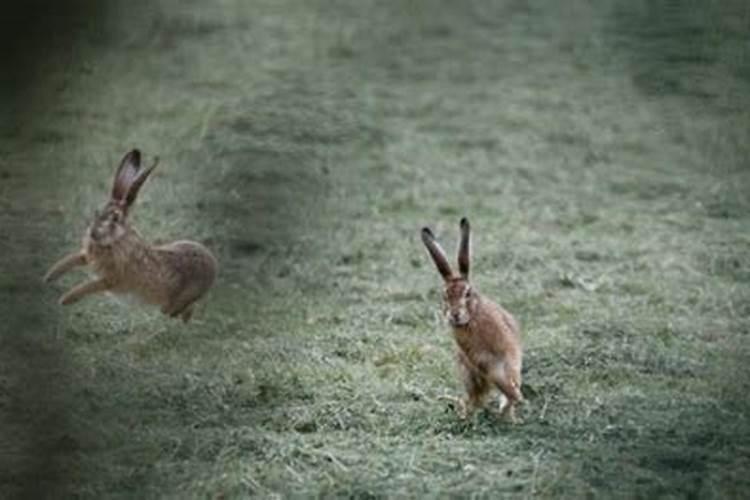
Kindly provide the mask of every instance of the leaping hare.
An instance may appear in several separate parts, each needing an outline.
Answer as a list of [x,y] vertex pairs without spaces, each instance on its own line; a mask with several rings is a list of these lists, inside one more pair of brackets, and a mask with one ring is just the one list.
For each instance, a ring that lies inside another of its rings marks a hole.
[[461,416],[466,419],[476,408],[483,407],[489,394],[496,388],[501,392],[500,414],[515,422],[515,406],[522,401],[521,382],[522,351],[518,324],[511,314],[495,303],[477,292],[469,282],[470,254],[470,225],[466,217],[460,220],[461,235],[458,252],[458,275],[453,271],[443,250],[428,227],[424,227],[421,232],[422,239],[445,283],[443,297],[443,311],[453,330],[453,335],[457,345],[457,361],[467,396],[457,400]]
[[131,293],[148,303],[159,305],[163,313],[173,317],[180,316],[186,323],[191,317],[195,302],[203,296],[214,282],[218,265],[216,260],[209,250],[197,242],[182,240],[159,246],[149,245],[127,221],[128,212],[135,200],[139,190],[158,163],[158,157],[148,169],[141,170],[141,154],[138,149],[134,149],[125,155],[116,173],[110,199],[101,211],[97,211],[84,236],[81,250],[67,255],[52,266],[43,279],[49,283],[76,266],[90,265],[97,277],[74,287],[60,298],[59,303],[65,306],[74,303],[87,295],[107,291],[118,293]]

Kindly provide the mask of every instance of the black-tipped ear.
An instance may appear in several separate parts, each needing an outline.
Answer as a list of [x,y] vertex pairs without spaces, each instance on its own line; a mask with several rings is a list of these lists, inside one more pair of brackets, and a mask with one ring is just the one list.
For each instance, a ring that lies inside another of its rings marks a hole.
[[141,152],[137,149],[133,149],[124,156],[116,172],[111,195],[113,200],[121,203],[125,202],[128,192],[130,186],[133,181],[141,163]]
[[465,217],[460,220],[460,238],[458,254],[458,264],[459,272],[463,278],[468,278],[470,267],[470,225],[468,219]]
[[130,206],[134,202],[141,187],[145,181],[159,163],[159,157],[155,157],[154,162],[148,169],[141,171],[137,172],[135,179],[131,183],[128,189],[126,197],[126,206]]
[[439,272],[443,278],[447,280],[449,278],[453,275],[452,271],[445,253],[442,248],[437,242],[433,233],[428,227],[424,227],[421,231],[422,240],[433,260]]

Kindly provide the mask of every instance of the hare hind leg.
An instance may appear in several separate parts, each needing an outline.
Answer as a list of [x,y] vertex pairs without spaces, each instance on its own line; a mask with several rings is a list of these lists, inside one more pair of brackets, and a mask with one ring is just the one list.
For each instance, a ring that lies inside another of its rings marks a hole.
[[180,315],[184,323],[185,323],[189,322],[191,318],[193,313],[194,307],[195,306],[191,305],[186,308],[183,311]]
[[171,302],[162,308],[162,312],[167,315],[174,318],[180,316],[186,324],[192,316],[194,304],[202,295],[202,290],[190,287],[180,291],[177,296],[173,298]]
[[504,363],[498,363],[494,370],[491,371],[490,378],[504,397],[504,405],[501,397],[501,403],[498,410],[501,416],[506,418],[513,422],[518,422],[515,413],[515,406],[524,400],[520,388],[520,377],[510,372]]

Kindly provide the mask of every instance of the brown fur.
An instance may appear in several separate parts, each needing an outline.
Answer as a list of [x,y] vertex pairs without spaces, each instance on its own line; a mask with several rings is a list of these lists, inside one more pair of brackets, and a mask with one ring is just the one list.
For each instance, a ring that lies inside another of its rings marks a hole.
[[522,402],[521,385],[522,348],[518,323],[509,312],[474,290],[468,280],[470,256],[469,249],[469,235],[470,229],[468,221],[464,218],[461,222],[461,238],[458,258],[460,274],[454,273],[448,263],[444,252],[428,228],[422,230],[423,241],[445,281],[443,300],[443,310],[452,327],[457,349],[457,362],[467,395],[459,401],[460,409],[465,418],[476,409],[484,406],[489,394],[496,388],[508,400],[499,410],[501,414],[515,421],[515,406]]
[[186,323],[192,315],[194,303],[204,295],[214,282],[218,266],[217,262],[209,250],[197,242],[179,241],[159,246],[150,246],[127,222],[126,215],[141,186],[156,164],[144,171],[140,171],[140,154],[136,149],[126,155],[116,174],[111,198],[103,212],[97,215],[84,236],[81,250],[65,257],[52,266],[43,279],[49,282],[76,266],[89,265],[98,278],[76,286],[61,297],[60,301],[62,305],[72,304],[87,295],[107,291],[118,293],[131,293],[148,303],[160,306],[163,313],[173,317],[181,316]]

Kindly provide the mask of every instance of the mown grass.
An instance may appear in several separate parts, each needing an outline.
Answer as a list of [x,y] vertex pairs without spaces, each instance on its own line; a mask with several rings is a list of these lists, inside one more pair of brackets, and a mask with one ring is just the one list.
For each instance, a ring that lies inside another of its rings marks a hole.
[[[750,277],[747,53],[737,38],[748,18],[741,2],[693,6],[675,15],[668,3],[463,2],[416,1],[404,6],[379,2],[162,2],[130,8],[117,3],[97,26],[82,26],[70,59],[52,66],[38,90],[34,119],[0,136],[0,218],[13,237],[2,239],[2,310],[6,323],[0,386],[0,483],[9,496],[48,487],[58,496],[143,498],[338,497],[734,497],[748,488],[747,334],[750,330]],[[220,280],[189,326],[110,297],[96,297],[64,310],[54,300],[81,275],[47,289],[38,282],[47,265],[77,244],[92,210],[102,203],[119,156],[135,145],[163,162],[143,191],[132,221],[152,241],[191,237],[210,245],[221,261]],[[469,215],[475,229],[474,282],[516,314],[522,324],[526,349],[524,424],[510,426],[484,414],[463,423],[437,397],[461,390],[453,370],[453,343],[438,314],[440,280],[420,245],[418,229],[428,223],[452,251],[460,216]]]

